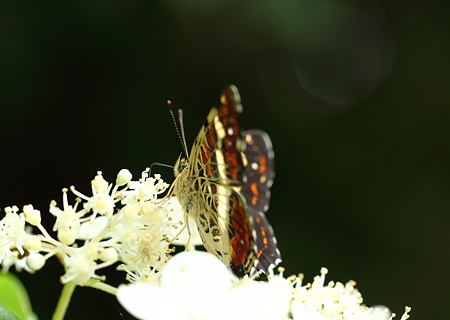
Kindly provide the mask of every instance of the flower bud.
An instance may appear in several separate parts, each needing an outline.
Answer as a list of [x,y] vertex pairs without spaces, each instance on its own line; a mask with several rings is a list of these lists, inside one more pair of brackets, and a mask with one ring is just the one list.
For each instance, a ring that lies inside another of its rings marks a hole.
[[41,241],[39,237],[35,235],[27,234],[24,239],[24,243],[25,247],[29,250],[36,251],[40,250],[42,247]]
[[97,175],[92,182],[91,182],[94,188],[97,193],[105,192],[108,188],[108,183],[103,177],[99,171]]
[[118,186],[122,186],[126,184],[132,179],[132,175],[130,171],[127,169],[122,169],[118,174],[116,180],[116,185]]
[[46,260],[45,260],[44,256],[38,253],[33,253],[29,255],[26,262],[28,266],[28,267],[34,271],[40,270],[45,264]]
[[63,229],[58,229],[58,233],[57,234],[58,240],[67,245],[71,245],[75,242],[76,238],[76,236],[74,232],[71,228],[67,228]]
[[109,247],[110,248],[106,248],[102,251],[101,252],[99,258],[103,261],[110,261],[110,262],[119,260],[118,259],[118,253],[115,248]]

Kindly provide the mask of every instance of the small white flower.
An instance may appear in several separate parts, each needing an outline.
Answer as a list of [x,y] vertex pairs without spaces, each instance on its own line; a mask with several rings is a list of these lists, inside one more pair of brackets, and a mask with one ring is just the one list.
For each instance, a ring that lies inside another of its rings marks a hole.
[[88,281],[92,278],[97,279],[101,279],[101,277],[95,274],[97,268],[97,264],[89,257],[83,252],[79,252],[71,256],[64,256],[64,263],[67,269],[65,275],[61,279],[61,283],[67,283],[72,281],[78,284],[82,285]]
[[88,202],[85,205],[85,209],[93,211],[92,219],[94,219],[97,214],[103,215],[110,218],[114,212],[115,203],[121,200],[117,191],[117,186],[111,191],[113,185],[108,183],[102,176],[101,172],[98,172],[97,175],[91,183],[93,196],[89,197],[79,192],[72,186],[70,189],[74,194]]
[[25,218],[23,213],[18,214],[18,209],[15,205],[11,208],[5,208],[6,216],[1,220],[4,225],[4,235],[8,241],[5,241],[11,245],[9,246],[15,246],[19,252],[22,256],[25,252],[23,248],[27,233],[25,230]]
[[126,271],[127,275],[126,279],[132,283],[157,283],[160,278],[160,274],[159,270],[160,270],[163,263],[158,264],[152,267],[148,265],[144,265],[140,263],[131,262],[127,264],[128,265],[123,264],[118,267],[118,270]]
[[104,280],[104,277],[95,274],[95,271],[115,263],[117,255],[113,257],[110,250],[109,253],[109,257],[114,259],[97,264],[95,261],[101,255],[98,250],[102,250],[102,245],[89,244],[88,245],[77,250],[73,249],[70,256],[68,255],[64,256],[64,262],[66,269],[66,273],[61,279],[62,284],[72,281],[80,285],[82,285],[91,279],[99,279]]
[[[401,320],[405,320],[409,319],[410,315],[409,317],[409,312],[411,311],[411,307],[406,306],[405,309],[405,311],[400,319]],[[393,320],[391,319],[395,316],[394,312],[391,317],[390,319],[389,317],[389,320]]]
[[156,174],[152,177],[148,177],[149,167],[142,173],[140,181],[131,181],[128,183],[129,187],[129,190],[123,192],[124,197],[121,202],[122,204],[127,205],[125,204],[140,202],[141,204],[148,201],[156,202],[158,195],[162,193],[170,186],[162,180],[160,175]]
[[9,255],[8,255],[3,259],[2,264],[2,270],[5,272],[9,270],[13,265],[17,271],[20,272],[25,269],[28,273],[34,271],[30,269],[27,264],[27,259],[22,256],[16,251]]
[[124,206],[121,210],[121,211],[125,216],[127,219],[134,220],[138,219],[140,214],[140,208],[139,203],[135,202],[137,203],[130,203]]
[[[25,218],[23,213],[19,215],[15,209],[19,209],[15,206],[14,205],[13,210],[9,211],[7,211],[5,216],[2,220],[5,226],[5,231],[9,238],[17,238],[21,236],[25,231]],[[6,212],[6,207],[5,210]]]
[[94,213],[97,213],[109,217],[113,214],[114,210],[115,204],[114,198],[110,195],[108,194],[109,190],[107,188],[106,192],[100,193],[96,193],[90,198],[86,204],[86,208],[92,209]]
[[23,210],[25,217],[26,222],[30,223],[31,225],[36,226],[40,224],[41,220],[41,218],[40,211],[33,208],[33,207],[30,203],[29,205],[25,205],[23,208]]
[[78,201],[74,207],[68,204],[67,192],[68,190],[64,188],[63,190],[63,211],[56,206],[56,202],[54,201],[51,202],[49,211],[57,218],[54,225],[53,230],[58,232],[58,239],[62,242],[70,246],[77,238],[81,223],[81,219],[86,213],[85,208],[77,212]]

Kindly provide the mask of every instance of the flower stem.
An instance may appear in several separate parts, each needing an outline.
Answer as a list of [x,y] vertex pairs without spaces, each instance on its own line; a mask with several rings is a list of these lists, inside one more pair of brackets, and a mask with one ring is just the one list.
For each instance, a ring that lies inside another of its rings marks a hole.
[[89,287],[103,291],[116,296],[117,288],[114,287],[103,282],[97,281],[94,283],[95,282],[91,283],[89,282],[84,285]]
[[64,286],[60,297],[56,308],[53,315],[52,320],[60,320],[64,319],[65,314],[67,310],[72,295],[76,286],[76,282],[69,282],[64,285]]

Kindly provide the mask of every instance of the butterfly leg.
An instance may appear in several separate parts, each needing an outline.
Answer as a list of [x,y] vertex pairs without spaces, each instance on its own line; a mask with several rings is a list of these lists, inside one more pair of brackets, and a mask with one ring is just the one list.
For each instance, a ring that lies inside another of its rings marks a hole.
[[188,218],[188,214],[186,212],[184,216],[185,228],[186,226],[189,237],[188,235],[188,240],[186,244],[185,245],[185,251],[195,251],[195,245],[193,241],[191,241],[191,238],[192,236],[189,224]]
[[178,238],[182,232],[183,232],[186,227],[186,225],[184,225],[180,230],[168,243],[166,249],[176,240],[178,240]]

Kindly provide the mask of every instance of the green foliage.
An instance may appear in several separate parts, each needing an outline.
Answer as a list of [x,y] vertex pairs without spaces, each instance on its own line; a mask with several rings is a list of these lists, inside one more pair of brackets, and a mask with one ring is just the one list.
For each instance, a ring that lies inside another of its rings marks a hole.
[[16,319],[25,320],[37,320],[37,316],[32,311],[30,302],[26,290],[18,278],[12,274],[6,273],[0,273],[0,320],[12,320]]

